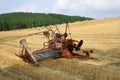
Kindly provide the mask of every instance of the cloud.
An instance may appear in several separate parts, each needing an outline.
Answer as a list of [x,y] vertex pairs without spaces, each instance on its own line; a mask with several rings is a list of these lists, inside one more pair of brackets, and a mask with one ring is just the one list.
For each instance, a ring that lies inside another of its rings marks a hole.
[[120,1],[118,0],[73,0],[75,1],[71,0],[57,0],[57,2],[55,6],[54,5],[55,9],[66,9],[64,8],[71,9],[80,9],[84,7],[85,8],[101,9],[108,9],[120,7]]
[[54,11],[58,11],[62,9],[74,9],[78,6],[70,1],[72,0],[57,0],[57,1],[53,9]]
[[89,8],[100,9],[98,10],[103,9],[108,9],[120,7],[120,3],[119,0],[88,0],[90,1],[80,0],[83,1],[84,6],[91,7]]
[[41,13],[39,12],[46,13],[58,13],[62,14],[71,15],[83,16],[97,18],[102,18],[109,17],[120,16],[120,1],[118,0],[18,0],[14,1],[14,3],[9,0],[0,0],[0,13],[17,12],[21,12],[19,11],[26,12],[30,12]]
[[15,12],[37,12],[37,7],[35,2],[29,2],[22,4],[22,5],[15,8],[14,11]]
[[51,3],[55,1],[48,1],[44,0],[46,1],[42,0],[44,1],[40,0],[27,0],[27,1],[23,3],[19,6],[14,9],[14,11],[19,12],[19,11],[26,12],[40,13],[50,13],[52,8],[52,5],[54,5],[54,3]]
[[[57,0],[56,4],[53,9],[53,12],[61,13],[66,14],[74,15],[74,14],[82,16],[87,16],[100,18],[101,17],[105,17],[107,13],[109,16],[115,15],[117,14],[118,16],[118,12],[120,15],[119,7],[120,9],[120,1],[118,0]],[[115,11],[115,13],[113,12],[111,11]],[[109,13],[110,12],[112,13]]]

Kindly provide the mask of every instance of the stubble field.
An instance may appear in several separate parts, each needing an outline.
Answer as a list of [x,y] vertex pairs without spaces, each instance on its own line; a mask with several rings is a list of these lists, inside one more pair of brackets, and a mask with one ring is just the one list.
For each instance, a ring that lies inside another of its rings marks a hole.
[[[35,66],[28,63],[23,62],[22,60],[15,55],[15,53],[19,54],[20,48],[19,40],[23,38],[27,39],[28,44],[32,50],[32,51],[36,49],[42,48],[42,42],[46,40],[44,36],[40,35],[35,35],[27,37],[26,36],[26,35],[46,30],[47,29],[43,27],[41,28],[24,29],[20,30],[8,31],[0,32],[0,80],[119,80],[120,78],[120,17],[116,17],[118,18],[104,19],[100,20],[96,20],[80,22],[71,23],[69,24],[71,35],[72,33],[72,38],[76,40],[81,40],[81,38],[84,42],[83,46],[80,48],[85,49],[92,49],[94,52],[90,55],[95,58],[97,59],[87,59],[89,60],[83,59],[68,59],[64,58],[54,59],[48,59],[39,62],[39,66]],[[58,25],[58,27],[62,33],[65,29],[65,24],[61,24],[63,25]],[[81,50],[80,52],[76,52],[79,54],[82,54]],[[50,26],[53,27],[54,29],[54,26]]]

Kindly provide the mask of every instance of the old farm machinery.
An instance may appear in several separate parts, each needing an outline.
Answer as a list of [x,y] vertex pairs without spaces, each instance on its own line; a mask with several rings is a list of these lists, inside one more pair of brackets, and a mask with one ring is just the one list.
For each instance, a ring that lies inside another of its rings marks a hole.
[[71,38],[71,34],[69,29],[68,22],[66,25],[65,32],[63,34],[61,33],[60,32],[57,26],[56,25],[56,30],[54,31],[55,30],[51,30],[53,29],[49,27],[45,27],[48,29],[46,31],[30,34],[29,33],[29,37],[31,35],[35,35],[42,34],[46,37],[48,41],[43,43],[43,48],[32,52],[28,46],[26,41],[25,39],[21,39],[20,42],[21,46],[22,44],[22,49],[19,55],[18,53],[17,56],[18,56],[24,60],[26,62],[27,62],[31,63],[36,64],[41,60],[49,58],[57,58],[61,57],[70,58],[76,58],[89,59],[91,58],[89,53],[92,53],[92,50],[82,50],[83,53],[85,53],[85,55],[80,55],[73,53],[73,50],[78,51],[79,51],[83,43],[83,40],[78,41]]

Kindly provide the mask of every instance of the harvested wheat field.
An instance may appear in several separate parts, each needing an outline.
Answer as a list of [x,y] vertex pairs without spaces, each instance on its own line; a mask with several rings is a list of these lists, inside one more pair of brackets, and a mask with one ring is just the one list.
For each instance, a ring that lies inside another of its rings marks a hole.
[[[46,40],[44,36],[40,35],[37,35],[26,37],[27,33],[28,34],[39,32],[47,29],[43,28],[45,27],[40,28],[24,29],[20,30],[8,31],[4,31],[0,32],[0,80],[120,80],[120,16],[116,18],[96,20],[95,20],[80,22],[71,23],[69,24],[70,30],[72,34],[72,38],[77,40],[81,40],[81,38],[84,42],[83,46],[80,48],[85,49],[92,49],[94,52],[90,55],[96,59],[68,59],[64,58],[52,59],[47,59],[40,62],[39,61],[39,66],[35,66],[31,64],[23,62],[24,61],[19,58],[14,54],[19,53],[20,47],[19,41],[21,38],[25,38],[27,40],[28,44],[32,50],[42,48],[42,42]],[[58,25],[58,28],[59,26],[61,32],[64,32],[65,26],[65,25],[66,24]],[[78,54],[82,54],[81,50]],[[54,26],[50,26],[53,27],[54,29]]]

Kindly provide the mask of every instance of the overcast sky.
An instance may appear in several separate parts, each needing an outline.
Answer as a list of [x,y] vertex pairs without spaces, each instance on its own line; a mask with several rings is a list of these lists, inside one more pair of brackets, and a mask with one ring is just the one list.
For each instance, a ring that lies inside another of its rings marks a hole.
[[70,15],[83,16],[95,18],[102,18],[115,17],[120,16],[120,0],[0,0],[0,14],[6,13],[17,12],[25,12],[42,13],[56,13]]

